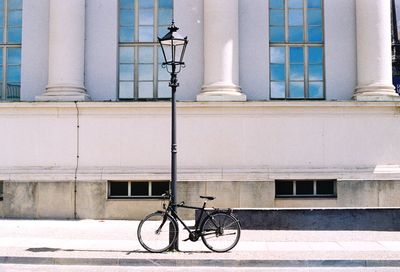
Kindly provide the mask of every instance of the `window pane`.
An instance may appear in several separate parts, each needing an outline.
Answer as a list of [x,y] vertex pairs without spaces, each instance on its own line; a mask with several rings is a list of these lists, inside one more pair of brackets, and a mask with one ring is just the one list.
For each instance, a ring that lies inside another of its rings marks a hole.
[[296,26],[303,25],[303,11],[301,10],[289,10],[289,25],[292,26]]
[[119,50],[119,62],[122,63],[133,63],[134,61],[134,51],[132,47],[121,47]]
[[134,77],[134,65],[132,64],[121,64],[119,67],[119,79],[122,80],[126,80],[133,81]]
[[270,25],[284,26],[285,25],[285,21],[284,10],[271,10],[269,16]]
[[19,48],[9,48],[7,51],[7,63],[10,65],[19,65],[21,62],[21,49]]
[[170,79],[170,75],[167,70],[168,69],[164,68],[160,65],[158,67],[158,79],[161,80],[168,80]]
[[293,189],[293,182],[291,181],[276,181],[275,184],[275,191],[277,196],[280,195],[292,195],[294,194]]
[[270,50],[270,57],[271,63],[285,63],[285,48],[283,47],[271,47]]
[[160,196],[165,193],[169,191],[169,182],[152,182],[151,187],[152,185],[152,196]]
[[289,27],[289,42],[303,42],[304,40],[304,36],[303,27]]
[[303,0],[289,0],[289,5],[288,3],[289,8],[303,8]]
[[148,182],[131,182],[131,195],[134,196],[149,196],[149,186]]
[[139,14],[139,24],[142,25],[153,25],[154,23],[154,10],[152,9],[140,9]]
[[269,0],[269,8],[272,9],[284,9],[284,0]]
[[158,24],[161,25],[170,25],[172,21],[173,14],[173,10],[171,9],[160,9],[159,12]]
[[322,42],[323,38],[322,37],[322,27],[309,27],[308,34],[308,40],[311,42]]
[[332,180],[327,180],[325,181],[317,181],[317,194],[320,195],[334,195],[335,193],[334,186],[335,182]]
[[22,0],[9,0],[8,3],[9,9],[22,9]]
[[13,11],[9,11],[8,14],[8,25],[11,26],[21,26],[22,24],[22,11],[20,10],[15,10]]
[[323,49],[320,47],[311,47],[307,50],[309,50],[309,63],[312,64],[322,64],[323,62]]
[[173,7],[173,0],[159,0],[159,8],[163,8],[172,9]]
[[133,26],[134,24],[134,12],[130,10],[121,10],[119,20],[120,26]]
[[308,0],[308,8],[322,8],[322,0]]
[[142,99],[149,99],[153,98],[153,82],[139,82],[139,98]]
[[147,8],[152,8],[150,9],[154,8],[154,0],[139,0],[139,7],[140,9]]
[[323,80],[323,66],[321,65],[309,65],[309,79],[312,80]]
[[128,182],[110,182],[110,191],[109,195],[112,196],[128,196]]
[[119,41],[122,42],[133,42],[134,40],[134,28],[132,27],[120,27],[119,34]]
[[311,98],[320,99],[324,97],[324,93],[323,88],[324,90],[324,86],[323,82],[312,82],[310,83],[309,84],[309,97]]
[[153,29],[155,29],[151,26],[142,26],[140,27],[139,28],[139,41],[142,42],[152,42],[153,40]]
[[133,82],[120,82],[119,85],[119,98],[122,99],[133,99],[134,97],[134,93],[133,88],[134,90],[134,86]]
[[10,83],[15,83],[20,82],[21,75],[20,66],[7,66],[7,82]]
[[285,82],[271,82],[271,98],[279,99],[284,98],[285,98],[286,94],[285,93]]
[[303,98],[305,97],[304,92],[304,82],[291,82],[289,85],[289,97],[292,98]]
[[139,80],[153,80],[153,65],[151,64],[140,64],[138,68],[139,70]]
[[304,80],[304,65],[300,64],[293,64],[295,65],[290,65],[290,80]]
[[311,25],[322,25],[322,11],[319,9],[315,10],[308,10],[308,24]]
[[281,42],[285,41],[285,31],[284,27],[270,27],[270,41],[273,42]]
[[314,182],[312,181],[296,181],[296,195],[313,195],[314,193]]
[[303,63],[304,61],[304,48],[302,47],[291,47],[290,50],[290,63]]
[[20,44],[22,39],[22,31],[20,27],[15,27],[17,28],[9,28],[8,31],[8,41],[9,43]]
[[285,65],[283,64],[271,64],[271,80],[276,81],[285,81]]
[[119,3],[120,10],[121,9],[134,9],[134,0],[120,0]]
[[139,63],[153,63],[153,47],[139,47]]

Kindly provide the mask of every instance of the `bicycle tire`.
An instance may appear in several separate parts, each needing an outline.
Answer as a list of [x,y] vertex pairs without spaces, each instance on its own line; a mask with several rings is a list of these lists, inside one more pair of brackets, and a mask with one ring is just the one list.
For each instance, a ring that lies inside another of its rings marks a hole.
[[177,239],[178,227],[176,220],[171,216],[163,212],[159,211],[148,215],[140,222],[137,231],[137,236],[140,244],[148,251],[154,253],[160,253],[165,251],[169,249]]
[[227,213],[221,212],[217,212],[210,215],[205,218],[201,225],[201,236],[202,240],[206,247],[215,252],[226,252],[230,250],[236,246],[240,238],[241,230],[240,225],[238,219],[232,215]]

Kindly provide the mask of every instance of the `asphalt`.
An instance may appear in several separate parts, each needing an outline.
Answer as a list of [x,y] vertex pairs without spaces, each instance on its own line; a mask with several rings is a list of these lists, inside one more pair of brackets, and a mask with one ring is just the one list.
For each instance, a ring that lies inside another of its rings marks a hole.
[[180,233],[179,252],[168,252],[159,254],[149,253],[142,248],[137,239],[136,232],[139,221],[103,220],[0,220],[0,264],[65,265],[118,266],[173,266],[264,267],[400,267],[400,232],[370,231],[280,231],[258,230],[243,230],[240,241],[234,249],[226,253],[212,253],[201,242],[181,241],[187,237],[186,231]]

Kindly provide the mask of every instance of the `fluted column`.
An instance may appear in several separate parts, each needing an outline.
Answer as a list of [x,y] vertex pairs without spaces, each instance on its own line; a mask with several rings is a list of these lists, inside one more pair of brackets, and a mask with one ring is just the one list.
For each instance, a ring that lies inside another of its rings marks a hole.
[[37,101],[79,101],[90,100],[86,92],[84,85],[84,66],[85,32],[85,0],[50,0],[49,29],[49,61],[48,84],[43,95],[35,97]]
[[357,58],[357,86],[354,95],[354,99],[362,101],[375,101],[396,100],[399,96],[395,91],[392,82],[391,36],[391,8],[390,0],[356,0]]
[[197,97],[197,101],[245,101],[246,97],[241,91],[239,84],[239,35],[238,0],[204,0],[204,84],[200,93]]

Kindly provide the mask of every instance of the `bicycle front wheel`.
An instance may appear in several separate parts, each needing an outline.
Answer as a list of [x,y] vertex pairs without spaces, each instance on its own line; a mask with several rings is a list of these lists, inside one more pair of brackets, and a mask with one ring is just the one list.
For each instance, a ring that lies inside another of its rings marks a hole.
[[176,221],[168,214],[163,212],[155,212],[145,217],[140,223],[138,227],[137,233],[138,239],[141,245],[147,250],[154,253],[160,253],[165,251],[170,248],[177,238],[178,228]]
[[230,250],[235,247],[238,242],[240,238],[241,231],[239,221],[233,216],[229,214],[220,212],[207,216],[203,222],[201,229],[201,237],[204,244],[211,250],[215,252],[226,252]]

